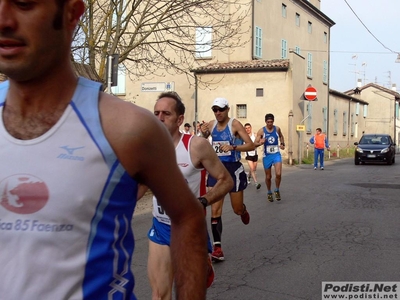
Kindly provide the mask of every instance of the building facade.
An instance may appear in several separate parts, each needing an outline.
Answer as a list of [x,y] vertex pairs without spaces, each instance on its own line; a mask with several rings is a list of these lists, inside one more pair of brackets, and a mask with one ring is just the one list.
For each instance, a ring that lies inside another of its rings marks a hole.
[[[282,127],[284,136],[293,135],[292,156],[299,152],[307,138],[307,134],[313,133],[316,127],[325,127],[328,131],[329,59],[330,28],[335,24],[330,18],[320,11],[320,0],[252,0],[250,12],[243,22],[243,26],[250,26],[250,30],[243,33],[240,39],[248,42],[231,51],[213,50],[211,33],[209,49],[196,57],[197,66],[192,69],[195,79],[188,79],[186,75],[173,74],[136,81],[124,81],[124,90],[117,95],[126,100],[151,110],[159,93],[168,90],[173,90],[179,93],[186,106],[186,121],[190,123],[194,121],[210,120],[214,117],[210,107],[212,100],[217,97],[226,97],[231,104],[231,115],[244,123],[249,122],[257,129],[265,125],[264,120],[265,114],[271,112],[276,116],[276,122]],[[317,101],[305,101],[304,92],[308,86],[313,86],[317,91]],[[305,125],[305,134],[296,132],[297,125]],[[283,154],[289,157],[289,152]]]
[[364,111],[365,118],[362,120],[363,124],[363,132],[368,133],[379,133],[390,134],[397,144],[400,140],[400,130],[399,107],[400,95],[396,90],[396,85],[392,85],[392,89],[389,89],[374,83],[369,83],[363,86],[360,83],[355,89],[344,92],[349,95],[358,99],[362,99],[368,103],[368,111]]

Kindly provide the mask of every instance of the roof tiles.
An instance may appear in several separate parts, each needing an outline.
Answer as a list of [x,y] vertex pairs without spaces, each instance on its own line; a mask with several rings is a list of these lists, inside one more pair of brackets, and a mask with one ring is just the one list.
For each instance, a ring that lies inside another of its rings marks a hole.
[[192,70],[192,72],[198,73],[217,72],[227,72],[250,71],[262,71],[283,70],[287,70],[289,67],[289,59],[275,59],[273,60],[260,60],[242,61],[236,62],[216,63],[212,63]]

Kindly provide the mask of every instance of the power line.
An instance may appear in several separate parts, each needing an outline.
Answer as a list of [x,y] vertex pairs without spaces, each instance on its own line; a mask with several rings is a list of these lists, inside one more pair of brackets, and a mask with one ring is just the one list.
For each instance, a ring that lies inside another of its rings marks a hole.
[[358,16],[350,5],[347,1],[348,0],[344,0],[344,1],[353,13],[365,28],[375,39],[377,41],[386,49],[392,52],[392,53],[396,53],[399,54],[400,52],[398,52],[394,51],[383,44],[368,28]]
[[[350,53],[355,54],[353,53],[370,54],[388,54],[393,55],[393,53],[398,53],[396,52],[385,52],[367,51],[359,51],[351,50],[353,51],[347,50],[331,50],[328,52],[333,53]],[[327,53],[328,51],[329,50],[324,50],[306,49],[301,49],[301,51],[314,52],[320,52]],[[291,50],[295,51],[295,49],[293,48],[289,48],[289,50]]]

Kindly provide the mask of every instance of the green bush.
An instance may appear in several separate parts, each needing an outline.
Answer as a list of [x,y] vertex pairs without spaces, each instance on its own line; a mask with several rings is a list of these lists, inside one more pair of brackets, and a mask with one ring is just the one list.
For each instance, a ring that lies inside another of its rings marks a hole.
[[[326,149],[324,155],[324,160],[327,161],[334,159],[336,159],[354,157],[355,148],[354,147],[351,147],[347,148],[340,148],[339,153],[339,158],[337,154],[337,149],[331,149],[330,153],[330,157],[329,158],[329,153]],[[309,151],[308,156],[307,158],[307,152],[305,151],[303,155],[302,162],[304,164],[313,164],[314,160],[314,153],[313,151]],[[297,165],[297,161],[293,163]]]

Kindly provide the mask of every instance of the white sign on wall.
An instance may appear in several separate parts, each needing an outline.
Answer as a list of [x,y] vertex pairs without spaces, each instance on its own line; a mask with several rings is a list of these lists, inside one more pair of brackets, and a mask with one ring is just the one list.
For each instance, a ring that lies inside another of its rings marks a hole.
[[142,83],[141,86],[141,92],[163,92],[174,91],[175,89],[175,87],[174,82],[148,82],[146,83]]

